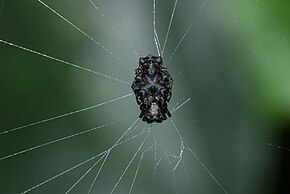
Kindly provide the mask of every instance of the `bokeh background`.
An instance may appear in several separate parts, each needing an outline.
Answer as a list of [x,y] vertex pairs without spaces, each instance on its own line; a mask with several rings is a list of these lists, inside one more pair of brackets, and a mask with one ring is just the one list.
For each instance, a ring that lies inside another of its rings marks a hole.
[[[190,97],[191,100],[174,113],[172,118],[187,144],[205,165],[228,193],[289,193],[290,120],[290,37],[289,2],[281,0],[257,0],[217,1],[209,0],[201,10],[204,0],[183,0],[178,2],[164,55],[164,63],[174,77],[174,93],[170,105],[170,110]],[[98,11],[89,1],[75,0],[54,1],[50,0],[44,1],[54,9],[122,59],[122,62],[86,37],[37,1],[1,0],[2,5],[0,21],[0,39],[97,71],[128,82],[132,82],[139,57],[157,53],[153,40],[152,9],[152,1],[108,0],[93,1],[99,7]],[[115,121],[118,123],[95,131],[0,161],[0,193],[20,193],[93,156],[109,148],[128,129],[140,113],[134,98],[131,96],[94,109],[6,134],[0,134],[0,158],[69,135]],[[129,86],[1,43],[0,48],[0,130],[4,131],[107,101],[131,93]],[[177,161],[172,158],[167,159],[160,148],[157,153],[158,159],[162,158],[154,180],[154,152],[150,151],[145,155],[133,189],[133,193],[224,193],[194,156],[189,152],[184,153],[184,165],[187,170],[187,175],[181,164],[173,174],[169,159],[173,164]],[[93,193],[110,193],[113,187],[145,136],[141,136],[116,148],[110,155],[93,189]],[[31,191],[31,193],[65,193],[95,162],[90,162]],[[169,120],[161,124],[152,124],[151,132],[160,144],[173,153],[178,154],[180,143],[178,136]],[[156,29],[163,45],[175,0],[156,0]],[[128,193],[141,153],[135,159],[114,193]],[[99,164],[70,193],[86,193],[100,166]],[[192,24],[191,28],[171,60],[169,58],[187,29]],[[148,125],[138,121],[133,135]],[[149,147],[154,141],[152,134],[142,150]]]

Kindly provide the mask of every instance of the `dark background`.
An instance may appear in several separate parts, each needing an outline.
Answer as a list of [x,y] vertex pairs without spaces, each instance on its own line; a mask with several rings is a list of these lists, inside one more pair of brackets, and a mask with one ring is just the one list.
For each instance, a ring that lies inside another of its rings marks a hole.
[[[265,1],[261,0],[217,1],[209,0],[200,12],[203,0],[183,0],[178,2],[164,55],[164,63],[174,77],[174,93],[170,105],[170,110],[190,97],[191,100],[174,113],[172,118],[187,144],[210,171],[228,193],[289,193],[290,117],[290,93],[289,2],[281,0]],[[139,57],[157,53],[153,39],[152,12],[152,1],[111,0],[95,2],[100,11],[97,11],[89,1],[73,0],[58,1],[50,0],[44,1],[90,36],[122,59],[122,62],[61,19],[35,0],[28,1],[4,0],[0,20],[0,39],[58,58],[131,83]],[[134,97],[130,97],[87,111],[52,121],[0,135],[0,158],[62,137],[114,121],[119,123],[80,136],[0,161],[0,193],[20,193],[61,172],[109,148],[117,140],[140,114]],[[131,93],[130,86],[1,43],[0,48],[0,130],[4,131],[107,101]],[[162,158],[157,170],[155,184],[153,184],[154,151],[150,151],[145,155],[133,189],[133,193],[224,193],[221,189],[191,153],[185,150],[183,161],[188,173],[188,180],[182,165],[176,170],[174,178],[169,162],[162,150],[158,150],[157,155]],[[110,154],[94,188],[94,193],[109,193],[141,143],[142,138],[137,138],[120,146]],[[91,162],[52,181],[30,192],[32,193],[64,193],[94,164]],[[156,136],[158,142],[173,153],[179,154],[180,139],[169,120],[161,124],[153,124],[150,132]],[[156,0],[156,27],[162,46],[165,38],[174,3],[174,1]],[[128,193],[141,154],[139,153],[117,188],[115,193]],[[71,193],[86,193],[100,165],[84,178]],[[170,62],[169,58],[190,24],[191,28]],[[148,125],[139,121],[136,130],[141,130]],[[143,148],[149,147],[154,139],[152,135]],[[177,162],[171,158],[172,163]]]

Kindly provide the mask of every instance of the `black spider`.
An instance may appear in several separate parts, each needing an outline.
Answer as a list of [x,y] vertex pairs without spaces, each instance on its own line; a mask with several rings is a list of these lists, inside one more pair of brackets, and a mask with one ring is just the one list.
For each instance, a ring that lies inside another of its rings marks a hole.
[[167,68],[163,66],[163,62],[162,57],[159,56],[157,57],[150,54],[146,57],[139,59],[139,67],[135,71],[135,76],[133,84],[131,86],[135,94],[137,102],[140,107],[141,112],[139,117],[144,121],[148,123],[156,122],[160,123],[167,119],[166,113],[170,118],[171,114],[167,108],[167,104],[170,100],[172,94],[172,90],[173,80],[169,73],[168,74]]

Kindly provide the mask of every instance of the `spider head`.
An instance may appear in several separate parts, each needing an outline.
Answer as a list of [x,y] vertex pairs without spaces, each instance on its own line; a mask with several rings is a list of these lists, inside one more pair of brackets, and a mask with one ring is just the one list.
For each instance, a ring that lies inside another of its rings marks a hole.
[[151,63],[156,66],[158,65],[161,66],[163,62],[163,60],[161,56],[154,56],[151,54],[150,53],[147,57],[143,57],[139,58],[139,65],[147,65]]
[[151,75],[155,74],[155,72],[159,72],[161,71],[161,67],[163,63],[162,57],[160,56],[154,56],[151,54],[150,54],[146,57],[141,57],[139,60],[139,67],[141,67],[142,68],[144,72],[148,72]]

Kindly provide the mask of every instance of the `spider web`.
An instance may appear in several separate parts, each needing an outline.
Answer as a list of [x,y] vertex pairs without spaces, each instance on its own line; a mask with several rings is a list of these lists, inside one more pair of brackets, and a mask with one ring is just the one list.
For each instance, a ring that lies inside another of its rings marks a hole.
[[[4,98],[1,104],[4,121],[1,125],[0,138],[2,148],[0,158],[1,172],[1,192],[6,193],[168,193],[236,193],[241,186],[251,191],[258,189],[247,182],[246,178],[252,167],[263,166],[264,161],[275,163],[274,159],[277,152],[269,151],[269,148],[276,148],[280,151],[290,152],[288,148],[274,145],[268,139],[276,141],[273,135],[259,132],[260,128],[251,124],[242,127],[230,119],[231,111],[210,102],[201,105],[196,102],[205,103],[195,91],[203,92],[192,81],[190,70],[194,63],[188,58],[193,52],[197,62],[206,66],[213,61],[204,54],[210,54],[209,43],[211,36],[208,29],[208,17],[211,12],[204,10],[216,5],[206,0],[190,2],[174,0],[166,3],[156,0],[151,2],[133,1],[64,1],[60,2],[33,0],[28,2],[11,1],[2,3],[0,11],[0,29],[1,57],[6,64],[1,66],[3,74],[1,86]],[[174,95],[170,103],[172,118],[161,124],[148,125],[137,119],[139,111],[130,87],[134,69],[140,56],[145,56],[149,54],[161,55],[174,78]],[[256,165],[239,164],[240,160],[234,161],[239,157],[252,162],[259,161]],[[256,153],[265,152],[259,157],[236,152],[249,151]],[[220,87],[205,95],[210,97],[223,87]],[[199,35],[205,33],[210,38],[206,39]],[[220,111],[226,112],[224,116],[217,116]],[[207,50],[197,57],[197,51]],[[248,121],[246,117],[235,122]],[[235,106],[237,102],[229,102],[231,106]],[[208,83],[202,83],[203,88]],[[231,98],[230,94],[223,96]],[[241,134],[239,127],[244,130]],[[242,172],[243,167],[248,170]]]

